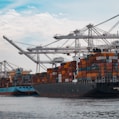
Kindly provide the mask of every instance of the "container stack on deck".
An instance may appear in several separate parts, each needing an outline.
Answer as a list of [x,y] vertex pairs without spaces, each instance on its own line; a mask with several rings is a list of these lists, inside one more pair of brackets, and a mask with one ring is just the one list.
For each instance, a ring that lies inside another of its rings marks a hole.
[[56,83],[60,82],[58,83],[63,82],[72,82],[73,77],[74,79],[74,74],[76,70],[76,61],[73,61],[69,62],[63,63],[58,67],[53,68],[49,68],[48,67],[47,72],[39,73],[35,75],[34,74],[33,82],[36,83]]
[[3,87],[7,87],[15,85],[22,85],[31,84],[32,82],[32,74],[29,74],[29,71],[22,71],[22,70],[18,68],[19,69],[17,69],[13,71],[8,72],[8,75],[4,75],[0,77],[0,88]]
[[81,79],[88,80],[93,80],[100,79],[100,78],[105,80],[108,79],[108,80],[110,79],[115,80],[119,75],[119,67],[118,54],[114,53],[106,52],[96,52],[98,53],[93,53],[88,55],[84,58],[79,60],[81,61],[78,62],[78,73],[76,76],[76,69],[77,65],[76,61],[67,62],[63,63],[58,67],[52,68],[47,69],[47,72],[40,73],[33,77],[38,77],[36,78],[32,78],[35,80],[32,82],[37,83],[55,83],[68,82],[72,82],[73,79],[76,78],[79,80]]
[[110,79],[114,79],[118,77],[119,75],[118,71],[119,67],[118,58],[118,54],[114,53],[105,52],[103,53],[99,53],[93,54],[84,59],[81,59],[78,65],[79,69],[79,71],[77,77],[78,79],[82,78],[81,79],[83,78],[86,79],[90,79],[94,80],[98,78]]

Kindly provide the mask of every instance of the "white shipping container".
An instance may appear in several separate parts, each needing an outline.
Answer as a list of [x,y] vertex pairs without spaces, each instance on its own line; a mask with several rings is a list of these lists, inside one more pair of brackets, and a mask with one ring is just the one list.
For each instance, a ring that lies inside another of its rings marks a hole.
[[58,82],[62,82],[62,74],[58,74]]
[[106,59],[106,56],[100,56],[96,57],[96,60],[102,60]]
[[59,84],[61,81],[62,83],[62,79],[58,79]]
[[69,82],[69,79],[65,79],[65,82]]
[[62,74],[58,74],[58,77],[62,77]]
[[118,57],[116,56],[109,56],[109,59],[118,59]]
[[57,75],[57,72],[53,72],[52,75]]

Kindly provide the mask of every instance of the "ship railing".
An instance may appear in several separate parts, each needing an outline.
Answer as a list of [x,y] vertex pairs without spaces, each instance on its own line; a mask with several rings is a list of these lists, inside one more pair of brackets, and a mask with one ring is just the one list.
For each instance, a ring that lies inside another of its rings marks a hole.
[[119,82],[119,80],[117,79],[99,79],[94,81],[97,83],[108,83]]
[[79,83],[84,83],[84,84],[88,82],[89,83],[94,83],[94,81],[90,79],[91,80],[83,79],[78,79],[78,81],[77,83],[81,82]]
[[83,79],[79,79],[77,83],[79,82],[84,83],[88,83],[86,82],[91,83],[108,83],[119,82],[119,79],[115,78],[103,78],[105,77],[102,78],[98,79],[100,78],[93,80],[95,81],[91,80]]

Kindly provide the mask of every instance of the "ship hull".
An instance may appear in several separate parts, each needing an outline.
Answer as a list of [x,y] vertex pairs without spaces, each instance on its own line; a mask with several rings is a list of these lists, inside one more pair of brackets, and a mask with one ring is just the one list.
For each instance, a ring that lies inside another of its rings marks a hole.
[[33,86],[36,91],[39,95],[39,96],[44,97],[55,97],[72,98],[77,98],[88,97],[101,98],[118,97],[119,97],[119,89],[118,91],[119,84],[118,82],[112,83],[113,82],[109,83],[99,83],[91,82],[87,82],[83,81],[85,82],[71,83],[63,83],[47,84],[34,84]]
[[10,87],[6,87],[0,88],[0,95],[17,95],[15,96],[22,95],[31,95],[36,94],[36,92],[32,86],[12,86]]
[[103,83],[105,82],[101,83],[102,82],[98,83],[97,82],[96,89],[95,97],[98,97],[103,98],[101,97],[106,98],[113,97],[111,98],[115,97],[113,98],[118,97],[119,97],[119,82],[107,82]]

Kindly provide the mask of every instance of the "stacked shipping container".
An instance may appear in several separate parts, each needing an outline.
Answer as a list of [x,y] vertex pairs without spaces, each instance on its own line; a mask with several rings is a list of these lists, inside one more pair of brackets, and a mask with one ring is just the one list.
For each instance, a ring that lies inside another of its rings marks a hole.
[[[111,78],[116,77],[115,78],[119,76],[119,65],[118,54],[114,53],[106,52],[101,52],[103,53],[97,52],[99,53],[93,53],[89,55],[87,55],[87,57],[83,59],[80,59],[80,62],[78,62],[78,69],[75,68],[77,68],[76,64],[77,65],[76,61],[74,61],[63,63],[58,67],[54,68],[51,68],[47,69],[47,72],[38,74],[33,77],[38,77],[36,78],[32,78],[34,79],[34,83],[48,83],[65,82],[72,82],[72,80],[76,77],[74,77],[76,73],[76,70],[78,70],[78,75],[77,73],[76,78],[80,80],[80,79],[89,80],[94,80],[100,78]],[[36,79],[38,80],[35,80]]]
[[49,68],[48,67],[47,72],[43,73],[40,73],[33,76],[33,82],[36,83],[53,83],[60,82],[58,83],[63,82],[71,82],[74,77],[74,74],[76,70],[76,61],[72,61],[70,62],[63,63],[58,67],[53,68]]

